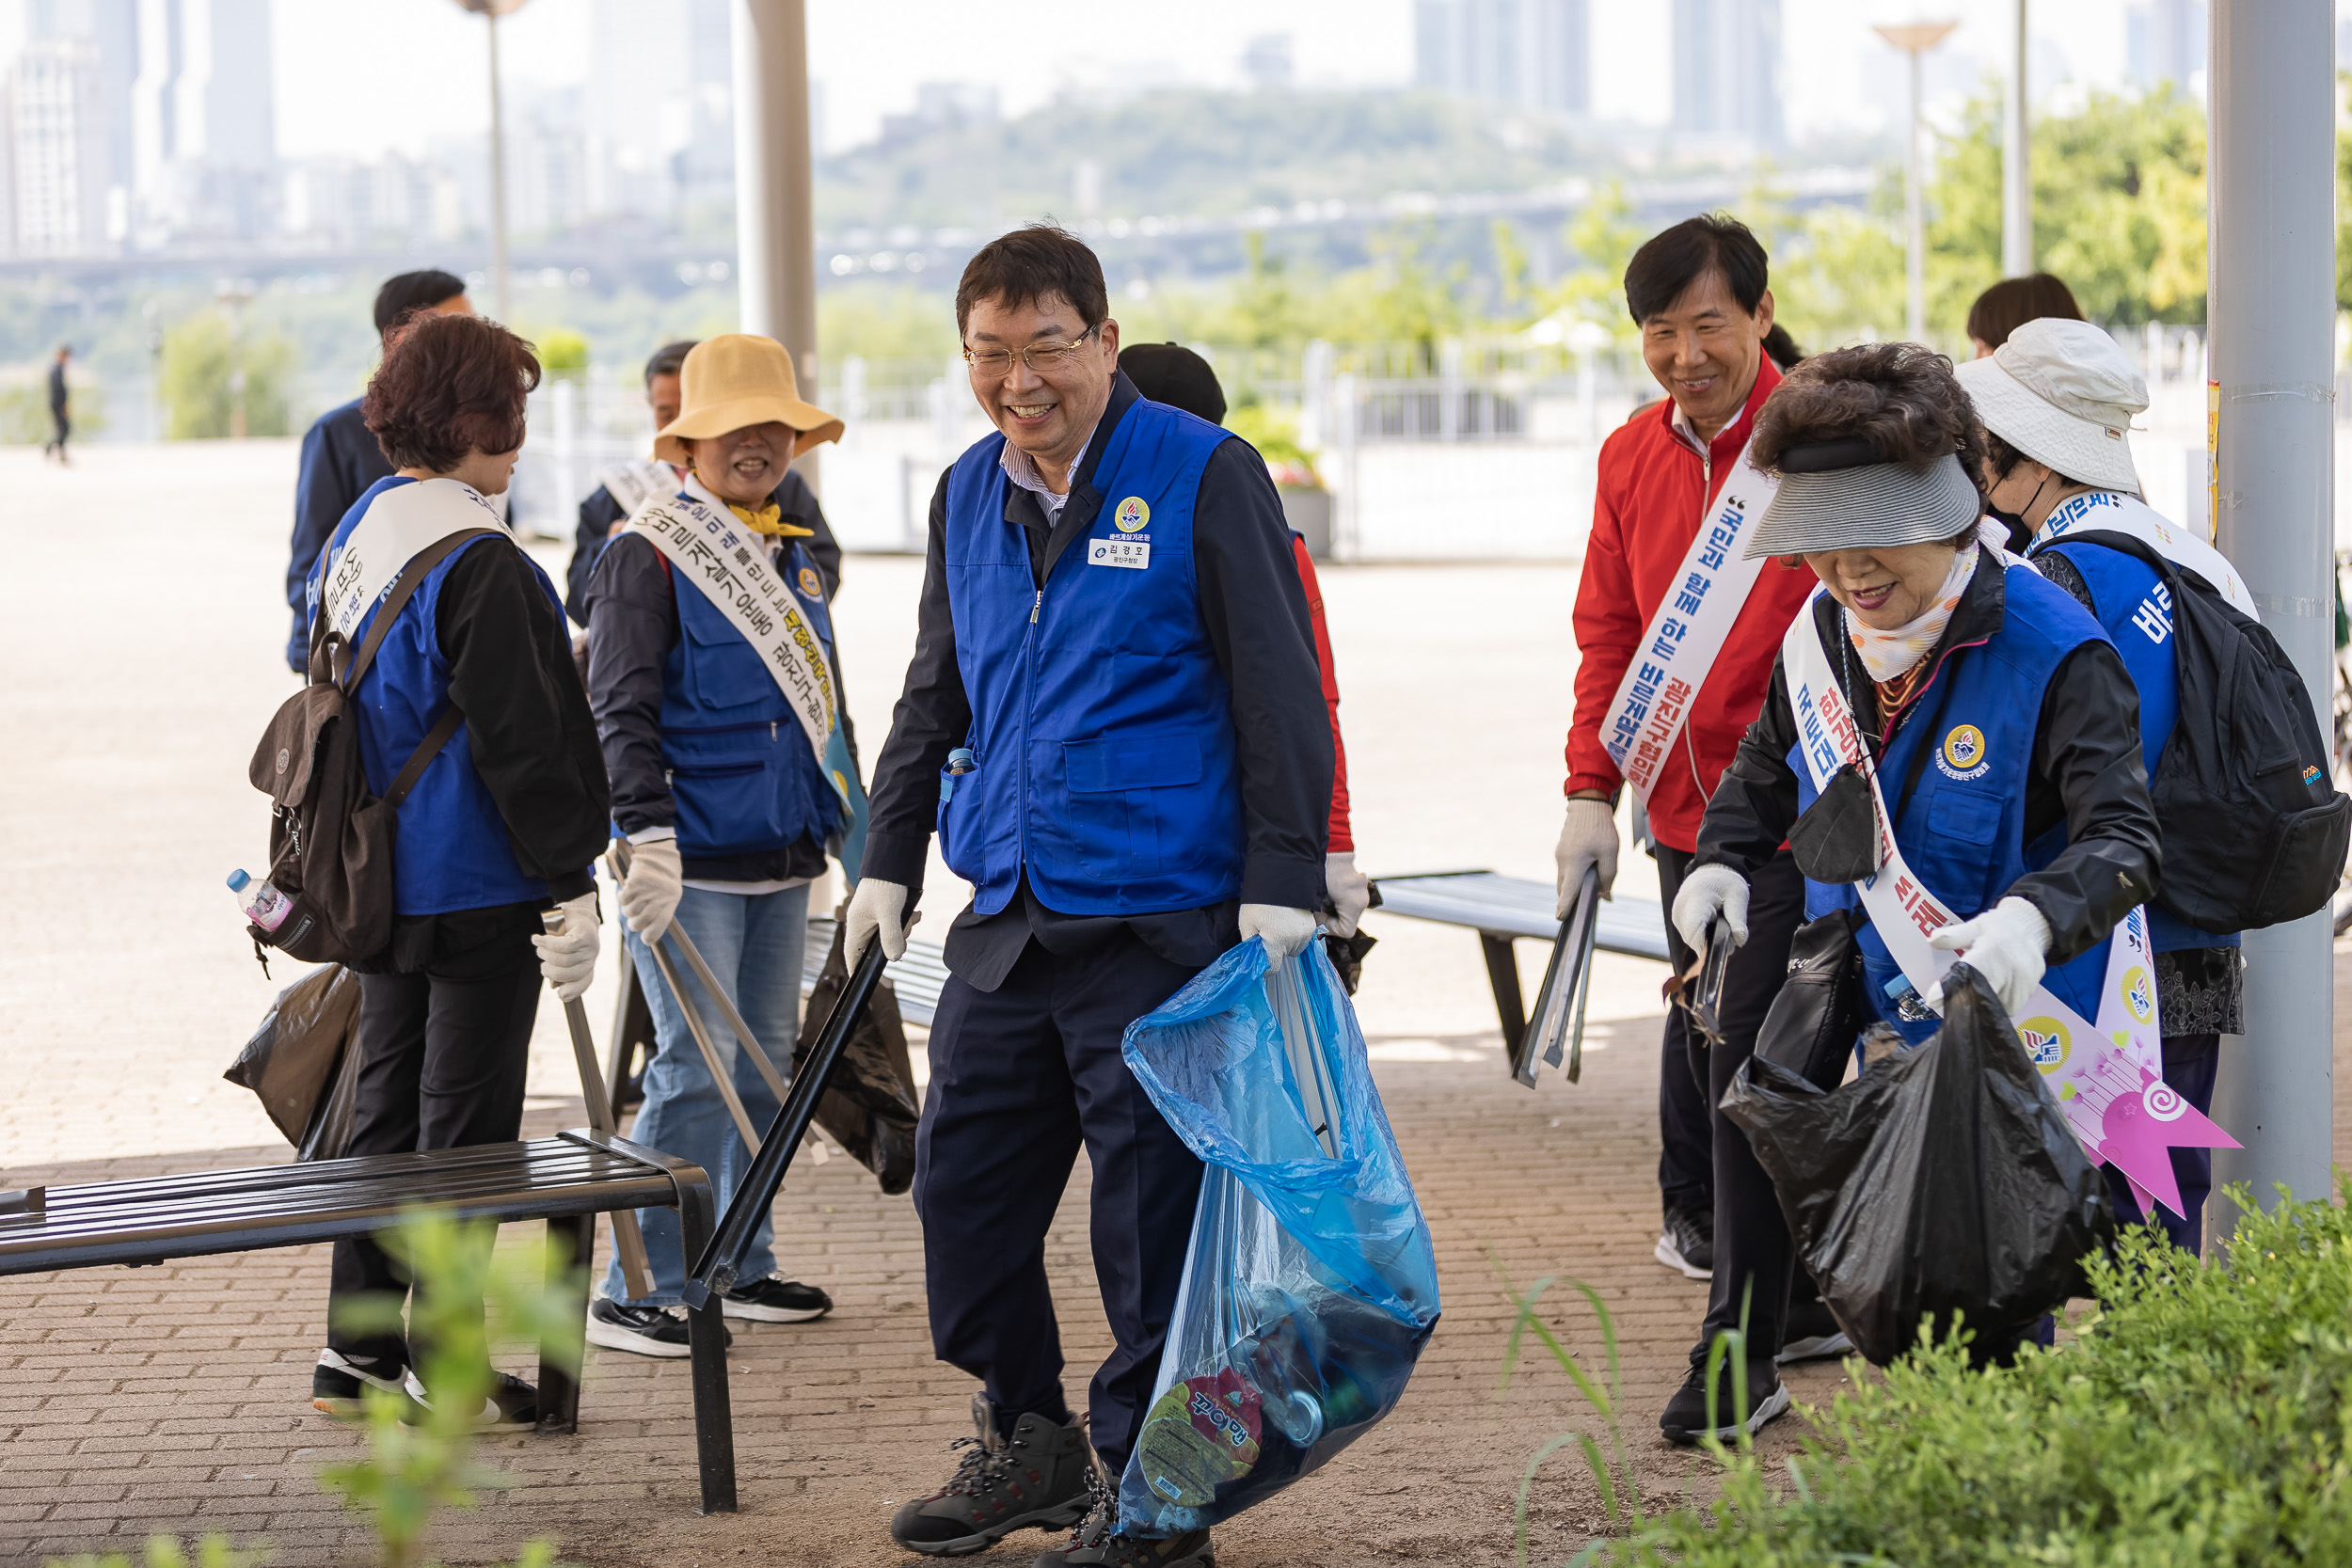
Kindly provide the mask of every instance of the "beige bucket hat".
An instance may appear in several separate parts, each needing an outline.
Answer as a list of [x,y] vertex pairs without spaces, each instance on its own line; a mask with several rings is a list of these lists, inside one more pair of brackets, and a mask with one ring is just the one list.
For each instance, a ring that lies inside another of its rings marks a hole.
[[821,442],[838,440],[846,431],[844,421],[801,400],[789,353],[771,338],[747,334],[725,334],[702,341],[687,356],[680,369],[681,412],[655,436],[655,457],[684,467],[690,460],[683,440],[707,438],[754,425],[781,421],[798,433],[792,451],[796,457]]
[[2149,406],[2146,382],[2116,341],[2102,328],[2082,321],[2042,317],[2022,325],[1994,355],[1956,366],[1956,373],[1984,426],[2019,451],[2074,480],[2106,489],[2138,494],[2141,487],[2126,437],[2132,419]]

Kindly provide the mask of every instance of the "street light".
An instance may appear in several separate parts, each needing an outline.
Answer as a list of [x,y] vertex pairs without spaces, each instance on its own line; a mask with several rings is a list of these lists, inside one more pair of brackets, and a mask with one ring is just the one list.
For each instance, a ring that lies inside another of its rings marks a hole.
[[1906,204],[1906,337],[1913,341],[1923,341],[1926,335],[1925,313],[1923,183],[1919,146],[1922,96],[1922,55],[1954,31],[1956,21],[1875,25],[1872,29],[1889,44],[1906,53],[1909,58],[1910,105],[1906,137],[1905,176]]
[[526,0],[455,0],[463,10],[485,16],[488,29],[488,64],[490,116],[491,188],[490,204],[491,259],[494,318],[503,323],[509,316],[509,291],[505,189],[505,166],[498,44],[498,18],[517,11]]

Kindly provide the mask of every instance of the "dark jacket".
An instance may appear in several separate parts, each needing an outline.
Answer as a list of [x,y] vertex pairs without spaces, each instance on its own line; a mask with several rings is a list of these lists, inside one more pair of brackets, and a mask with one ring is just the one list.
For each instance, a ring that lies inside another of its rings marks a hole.
[[307,672],[309,618],[305,599],[305,584],[318,555],[350,509],[373,483],[396,471],[360,416],[361,400],[356,399],[321,416],[307,432],[301,443],[290,557],[285,581],[286,600],[292,612],[292,629],[286,651],[287,665],[298,675]]
[[[1197,494],[1193,537],[1200,611],[1219,670],[1232,691],[1245,833],[1242,900],[1313,910],[1325,898],[1324,857],[1331,801],[1332,732],[1314,656],[1311,624],[1279,499],[1258,452],[1238,438],[1224,442],[1207,461]],[[973,721],[958,658],[945,562],[946,477],[933,497],[914,657],[874,773],[863,873],[919,890],[938,811],[939,779],[951,749],[964,744]],[[992,916],[960,915],[946,935],[946,961],[956,974],[981,990],[994,990],[1032,937],[1057,954],[1078,952],[1125,927],[1169,962],[1204,966],[1237,940],[1237,900],[1194,911],[1120,917],[1073,917],[1042,907],[1024,879],[1020,896]],[[1003,479],[1005,526],[1025,529],[1035,581],[1041,586],[1053,571],[1087,569],[1065,557],[1069,544],[1089,532],[1104,500],[1091,483],[1111,435],[1139,394],[1124,373],[1119,374],[1058,521],[1051,525],[1032,493]]]
[[[565,575],[565,608],[572,620],[584,628],[588,618],[586,590],[608,536],[624,516],[621,506],[605,486],[599,485],[580,504],[575,549]],[[839,588],[842,552],[830,529],[818,499],[800,474],[790,469],[770,498],[787,519],[813,531],[814,536],[798,542],[811,556],[824,583],[825,596],[829,603]]]
[[[2028,845],[2062,822],[2069,842],[2048,865],[2019,878],[2004,895],[2025,897],[2042,911],[2052,930],[2049,962],[2055,967],[2091,948],[2134,906],[2153,895],[2159,869],[2159,833],[2141,759],[2137,691],[2115,648],[2105,641],[2084,643],[2069,654],[2047,684],[2028,773],[2023,833]],[[1692,865],[1721,863],[1750,876],[1778,852],[1798,815],[1799,785],[1788,756],[1798,738],[1783,666],[1776,658],[1765,702],[1707,807]],[[1931,712],[1945,657],[1994,634],[2003,625],[2005,584],[1997,559],[1973,577],[1943,637],[1928,657],[1938,668],[1904,716]],[[1875,688],[1859,667],[1840,671],[1840,683],[1875,757],[1892,734],[1883,735]],[[1824,594],[1811,607],[1828,646],[1842,635],[1836,604]],[[1901,780],[1881,781],[1899,817]]]

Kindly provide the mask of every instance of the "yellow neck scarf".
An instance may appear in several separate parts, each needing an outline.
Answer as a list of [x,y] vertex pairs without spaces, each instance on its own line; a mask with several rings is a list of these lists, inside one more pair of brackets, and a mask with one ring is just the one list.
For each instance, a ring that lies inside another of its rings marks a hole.
[[772,503],[755,510],[728,503],[728,509],[739,520],[755,532],[770,537],[814,537],[814,531],[782,521],[780,507]]

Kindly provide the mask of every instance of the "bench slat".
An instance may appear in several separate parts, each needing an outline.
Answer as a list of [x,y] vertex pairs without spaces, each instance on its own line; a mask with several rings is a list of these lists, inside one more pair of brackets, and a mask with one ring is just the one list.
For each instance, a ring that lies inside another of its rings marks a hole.
[[[1377,911],[1471,928],[1505,937],[1554,940],[1560,926],[1554,912],[1556,894],[1551,884],[1482,870],[1375,878],[1383,901]],[[1623,895],[1600,904],[1595,945],[1601,950],[1661,961],[1668,959],[1663,913],[1658,901]]]

